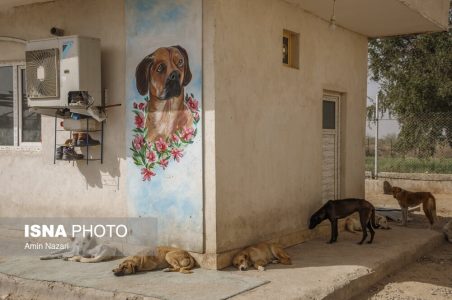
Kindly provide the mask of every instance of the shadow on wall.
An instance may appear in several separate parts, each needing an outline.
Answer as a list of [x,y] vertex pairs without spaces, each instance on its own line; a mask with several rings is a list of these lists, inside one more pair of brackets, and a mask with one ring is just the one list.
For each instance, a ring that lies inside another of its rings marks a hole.
[[[125,114],[124,95],[113,94],[109,87],[113,84],[114,80],[112,76],[118,67],[114,63],[121,54],[117,49],[105,47],[102,47],[101,56],[102,89],[107,89],[106,94],[105,105],[121,103],[122,105],[118,107],[112,107],[107,109],[107,119],[104,124],[104,133],[103,162],[102,164],[98,161],[89,162],[89,165],[82,161],[76,165],[86,180],[87,187],[108,188],[115,190],[119,190],[119,179],[121,174],[120,169],[121,160],[126,161],[124,144],[125,140]],[[95,149],[94,154],[96,158],[100,156],[100,149]],[[85,151],[82,147],[82,153],[86,155]]]

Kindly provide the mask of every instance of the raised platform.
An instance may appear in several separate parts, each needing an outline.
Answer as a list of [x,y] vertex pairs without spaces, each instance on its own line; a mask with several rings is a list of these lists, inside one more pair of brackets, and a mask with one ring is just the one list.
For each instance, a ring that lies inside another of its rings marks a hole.
[[41,261],[35,257],[18,258],[2,257],[0,261],[0,299],[124,299],[226,299],[231,297],[238,299],[347,299],[364,291],[385,276],[399,269],[444,242],[444,238],[439,232],[425,229],[425,224],[414,224],[408,228],[392,225],[392,230],[377,230],[374,244],[356,245],[360,238],[360,234],[340,233],[338,242],[332,245],[326,244],[326,238],[320,238],[289,248],[288,252],[293,258],[293,266],[269,265],[265,272],[252,271],[240,272],[230,268],[220,271],[197,269],[190,275],[171,273],[153,272],[121,278],[114,277],[111,273],[111,268],[118,262],[107,262],[95,264],[84,264],[60,261]]

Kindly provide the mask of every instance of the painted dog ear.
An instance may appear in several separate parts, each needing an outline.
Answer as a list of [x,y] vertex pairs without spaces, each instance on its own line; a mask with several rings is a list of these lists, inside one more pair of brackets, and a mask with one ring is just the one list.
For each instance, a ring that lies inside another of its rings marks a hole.
[[182,47],[178,45],[174,46],[171,47],[178,49],[181,54],[183,55],[185,63],[184,68],[184,79],[182,84],[183,86],[187,86],[190,82],[192,78],[192,74],[189,65],[189,60],[188,55],[185,49]]
[[151,53],[150,55],[146,56],[137,66],[135,75],[136,77],[136,86],[138,91],[142,96],[146,95],[149,91],[150,71],[150,69],[154,61],[154,60]]

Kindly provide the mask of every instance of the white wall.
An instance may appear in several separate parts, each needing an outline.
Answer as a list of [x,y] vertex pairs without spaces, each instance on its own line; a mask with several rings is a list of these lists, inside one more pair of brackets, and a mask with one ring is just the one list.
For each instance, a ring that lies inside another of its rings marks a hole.
[[[54,118],[42,117],[42,150],[37,152],[13,150],[0,150],[0,186],[2,190],[0,194],[0,217],[31,216],[56,216],[60,217],[91,216],[122,216],[127,215],[124,181],[125,167],[124,158],[125,154],[124,137],[124,107],[108,109],[108,118],[105,128],[104,165],[93,161],[88,165],[84,162],[75,163],[59,162],[53,165]],[[107,104],[124,103],[124,4],[122,0],[72,0],[70,1],[58,1],[19,7],[5,12],[0,12],[0,36],[9,36],[27,40],[50,37],[50,28],[55,26],[64,29],[66,35],[81,35],[101,38],[102,48],[102,87],[108,89],[109,100]],[[0,61],[17,60],[24,60],[24,49],[22,44],[0,42]]]

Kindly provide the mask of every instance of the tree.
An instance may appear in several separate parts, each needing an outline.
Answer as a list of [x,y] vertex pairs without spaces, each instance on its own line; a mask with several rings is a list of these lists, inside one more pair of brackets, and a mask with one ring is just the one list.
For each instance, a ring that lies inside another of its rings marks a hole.
[[[381,90],[379,94],[379,113],[388,112],[399,120],[401,131],[395,146],[397,150],[405,153],[415,149],[420,157],[428,157],[434,154],[437,143],[448,143],[452,148],[452,31],[445,32],[374,39],[369,41],[369,60],[370,78],[381,85]],[[368,116],[375,112],[375,107],[369,107]],[[452,10],[449,10],[449,23],[451,23]],[[441,120],[431,115],[442,116]]]

